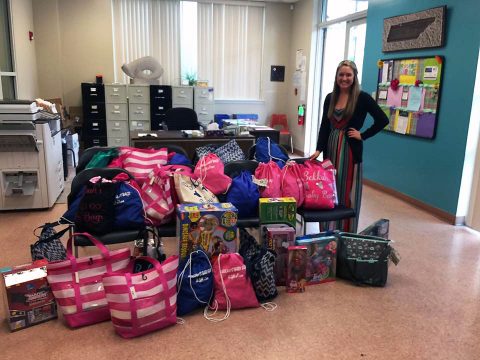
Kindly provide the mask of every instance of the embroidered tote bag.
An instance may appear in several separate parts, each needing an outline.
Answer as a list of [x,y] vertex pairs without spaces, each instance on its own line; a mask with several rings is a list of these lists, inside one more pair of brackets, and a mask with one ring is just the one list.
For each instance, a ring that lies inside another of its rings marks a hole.
[[95,246],[100,249],[101,254],[77,259],[72,254],[72,237],[67,241],[67,260],[47,264],[47,278],[57,303],[68,326],[74,328],[89,325],[110,319],[110,314],[107,303],[102,277],[107,272],[126,270],[130,260],[130,249],[126,248],[110,251],[99,241],[88,233],[76,233],[72,235],[80,235],[88,237]]
[[333,171],[324,168],[320,162],[315,160],[306,160],[303,169],[303,179],[305,190],[305,198],[303,207],[306,209],[331,209],[335,207],[336,197],[335,192],[336,188],[335,183],[335,176]]
[[[103,281],[111,317],[115,330],[119,335],[125,338],[130,338],[139,336],[176,324],[176,282],[179,257],[175,255],[170,257],[162,263],[150,257],[140,257],[131,261],[128,271],[109,272],[103,277]],[[136,270],[138,262],[142,262],[140,271]]]

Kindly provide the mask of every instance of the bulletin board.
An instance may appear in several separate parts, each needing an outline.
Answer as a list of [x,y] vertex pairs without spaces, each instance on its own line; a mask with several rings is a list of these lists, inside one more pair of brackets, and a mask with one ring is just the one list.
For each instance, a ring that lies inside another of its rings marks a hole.
[[436,129],[444,61],[440,56],[430,57],[394,59],[385,59],[378,62],[379,67],[376,98],[377,102],[389,119],[389,123],[384,130],[404,135],[433,139],[435,135]]

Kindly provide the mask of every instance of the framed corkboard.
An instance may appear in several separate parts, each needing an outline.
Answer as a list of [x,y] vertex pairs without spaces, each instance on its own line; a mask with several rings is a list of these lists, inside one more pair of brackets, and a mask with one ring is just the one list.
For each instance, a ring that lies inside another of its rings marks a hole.
[[392,17],[384,19],[383,42],[382,52],[388,52],[401,51],[426,48],[442,47],[444,43],[445,22],[446,6],[442,6],[414,13]]
[[433,139],[436,131],[440,95],[444,63],[443,57],[436,56],[432,57],[423,57],[396,59],[384,59],[379,61],[379,65],[376,100],[389,119],[389,124],[384,130],[404,135]]

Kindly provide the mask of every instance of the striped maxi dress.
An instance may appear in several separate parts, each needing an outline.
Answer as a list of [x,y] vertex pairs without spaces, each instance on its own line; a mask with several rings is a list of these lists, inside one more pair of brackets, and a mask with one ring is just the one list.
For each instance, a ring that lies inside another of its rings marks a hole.
[[325,157],[331,160],[337,171],[336,178],[337,191],[339,204],[354,208],[357,217],[348,219],[336,221],[320,223],[320,230],[337,230],[356,233],[357,229],[360,210],[362,191],[362,163],[354,163],[353,155],[347,140],[347,126],[348,122],[342,118],[343,109],[335,109],[333,118],[331,120],[331,131],[325,153]]

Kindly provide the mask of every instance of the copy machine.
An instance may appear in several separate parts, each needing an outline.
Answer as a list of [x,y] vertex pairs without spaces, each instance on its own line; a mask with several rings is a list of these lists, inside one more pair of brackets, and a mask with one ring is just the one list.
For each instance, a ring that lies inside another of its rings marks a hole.
[[58,115],[45,112],[36,106],[35,102],[29,101],[0,101],[0,210],[48,208],[53,205],[64,188],[62,149],[60,127],[60,119]]

